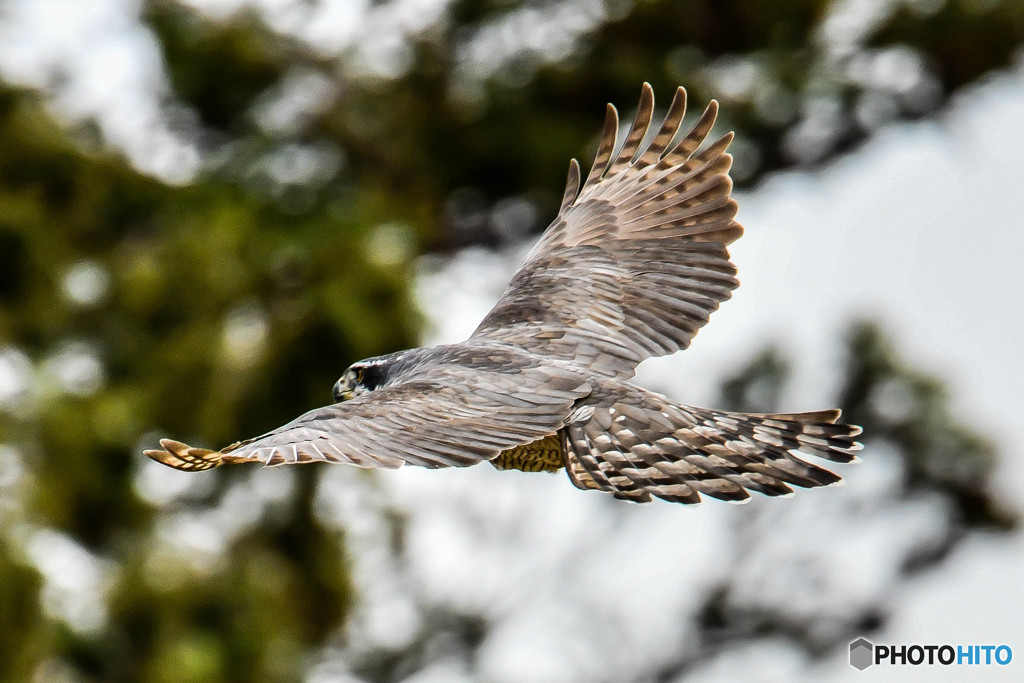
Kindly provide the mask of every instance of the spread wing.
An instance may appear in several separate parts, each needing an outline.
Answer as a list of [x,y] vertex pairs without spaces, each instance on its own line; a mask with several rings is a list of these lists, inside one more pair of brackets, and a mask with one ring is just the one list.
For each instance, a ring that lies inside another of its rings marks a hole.
[[587,394],[591,388],[578,374],[560,368],[495,366],[493,370],[447,365],[427,365],[400,384],[382,388],[345,402],[316,409],[265,435],[215,451],[192,447],[167,439],[161,440],[162,450],[147,450],[146,455],[166,465],[183,470],[203,470],[227,464],[256,461],[271,465],[324,461],[349,463],[364,467],[396,468],[406,463],[428,467],[465,466],[493,458],[506,449],[533,441],[558,430],[576,399]]
[[630,377],[640,360],[686,348],[695,334],[738,284],[726,247],[743,233],[734,219],[737,203],[730,197],[732,183],[728,175],[732,158],[725,150],[733,138],[731,132],[697,153],[711,130],[718,111],[713,100],[689,133],[673,144],[685,113],[686,91],[679,87],[659,131],[645,144],[655,104],[650,85],[644,84],[637,115],[619,151],[615,153],[619,116],[610,104],[594,166],[579,193],[580,167],[573,159],[560,212],[514,277],[503,296],[474,333],[474,337],[503,341],[530,348],[533,352],[576,362],[606,377]]

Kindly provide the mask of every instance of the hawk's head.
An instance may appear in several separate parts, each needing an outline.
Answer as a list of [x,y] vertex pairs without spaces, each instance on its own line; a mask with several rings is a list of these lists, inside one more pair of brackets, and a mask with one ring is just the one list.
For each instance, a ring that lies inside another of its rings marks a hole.
[[373,391],[384,383],[387,377],[388,364],[385,359],[376,358],[360,361],[351,365],[333,387],[333,398],[336,403],[348,400]]

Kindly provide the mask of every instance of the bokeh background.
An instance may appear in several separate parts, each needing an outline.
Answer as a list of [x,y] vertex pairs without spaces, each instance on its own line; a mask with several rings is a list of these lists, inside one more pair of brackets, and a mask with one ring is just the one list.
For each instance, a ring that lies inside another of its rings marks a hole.
[[[1024,651],[1024,537],[1019,522],[1024,503],[1024,281],[1024,5],[1016,0],[535,0],[7,0],[0,4],[0,679],[14,681],[613,681],[814,680],[895,676],[900,670],[856,672],[846,664],[848,642],[1009,644],[1017,656],[1009,667],[976,673],[1019,679]],[[329,401],[331,385],[351,361],[415,345],[462,340],[498,296],[530,242],[555,214],[569,157],[591,160],[607,100],[630,118],[643,80],[652,83],[663,110],[676,84],[687,86],[695,111],[711,96],[722,101],[721,130],[736,129],[734,176],[747,236],[732,249],[744,284],[684,354],[643,364],[639,381],[688,403],[791,412],[840,405],[866,432],[861,465],[842,468],[846,486],[736,506],[631,505],[574,489],[563,475],[530,475],[491,469],[370,473],[347,467],[230,468],[202,474],[176,473],[141,456],[163,434],[211,447],[255,435]],[[935,669],[913,673],[950,678],[965,672]]]

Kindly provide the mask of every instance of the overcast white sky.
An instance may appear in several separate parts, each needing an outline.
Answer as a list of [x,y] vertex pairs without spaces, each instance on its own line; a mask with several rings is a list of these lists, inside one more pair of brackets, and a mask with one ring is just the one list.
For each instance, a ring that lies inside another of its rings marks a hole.
[[[563,477],[498,473],[486,467],[434,473],[412,468],[380,475],[381,496],[410,514],[408,566],[386,573],[371,555],[379,528],[344,514],[368,490],[357,471],[332,468],[323,496],[356,547],[366,604],[353,627],[358,642],[401,644],[416,623],[415,599],[459,605],[484,613],[495,623],[471,672],[445,662],[419,680],[481,677],[508,680],[566,680],[623,675],[687,643],[687,616],[716,578],[759,566],[777,567],[778,585],[765,585],[756,572],[737,583],[779,610],[829,610],[848,604],[886,604],[896,616],[878,642],[1009,643],[1015,650],[1014,666],[996,673],[1010,679],[1024,664],[1024,632],[1018,608],[1024,603],[1024,535],[1012,539],[972,538],[939,570],[908,584],[894,583],[896,551],[921,541],[942,509],[898,506],[889,494],[899,475],[882,453],[867,452],[861,467],[844,469],[846,488],[802,492],[791,500],[757,500],[744,508],[712,503],[689,509],[667,505],[627,506],[574,490]],[[938,121],[890,126],[860,150],[816,173],[780,173],[738,200],[747,235],[732,248],[743,285],[685,353],[645,364],[639,379],[686,402],[709,404],[720,379],[767,342],[777,340],[796,354],[796,381],[783,409],[796,411],[830,406],[835,385],[838,339],[855,316],[882,320],[907,358],[950,383],[962,418],[1003,445],[998,484],[1005,499],[1024,505],[1024,362],[1021,358],[1024,243],[1024,76],[1019,68],[963,94]],[[188,181],[199,159],[160,122],[159,107],[166,85],[153,37],[136,21],[139,3],[123,0],[89,2],[10,2],[0,7],[0,72],[6,79],[42,87],[68,78],[54,98],[54,109],[69,119],[97,115],[105,135],[143,169],[177,182]],[[429,342],[464,339],[505,285],[518,257],[466,252],[420,282],[420,300],[434,323]],[[850,670],[843,653],[816,665],[778,643],[766,642],[718,661],[692,680],[728,680],[756,670],[762,680],[829,680],[895,672]],[[818,591],[804,592],[801,561],[822,569]],[[929,668],[928,675],[951,677],[959,671]],[[286,474],[264,472],[267,482]]]

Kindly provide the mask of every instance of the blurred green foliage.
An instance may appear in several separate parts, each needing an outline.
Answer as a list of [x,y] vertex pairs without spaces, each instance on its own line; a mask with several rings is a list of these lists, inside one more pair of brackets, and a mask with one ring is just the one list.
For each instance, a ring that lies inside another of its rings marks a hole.
[[[953,90],[1008,62],[1024,35],[1024,11],[1018,2],[938,3],[925,15],[901,4],[841,53],[820,36],[829,2],[802,0],[777,3],[651,0],[618,3],[559,60],[531,50],[514,52],[494,71],[476,75],[460,58],[467,40],[521,11],[517,3],[459,0],[439,24],[409,38],[409,66],[387,77],[358,70],[352,53],[327,54],[273,30],[252,10],[220,20],[167,0],[147,3],[143,17],[161,45],[170,89],[166,104],[173,126],[202,153],[202,172],[185,185],[169,184],[139,172],[86,125],[69,129],[53,121],[40,93],[0,85],[0,349],[29,367],[29,386],[0,409],[3,485],[0,497],[0,680],[50,679],[69,672],[96,680],[287,680],[299,678],[316,648],[343,626],[354,600],[343,538],[318,520],[314,503],[318,469],[298,468],[284,498],[249,504],[220,562],[203,567],[167,551],[169,519],[240,512],[226,504],[250,485],[250,473],[231,469],[204,475],[210,483],[161,504],[141,483],[141,449],[162,433],[213,446],[262,432],[328,400],[332,381],[352,360],[415,345],[420,321],[410,296],[411,262],[417,253],[520,238],[543,227],[558,205],[567,159],[591,154],[604,102],[631,103],[646,79],[660,95],[683,83],[697,107],[714,95],[726,100],[725,127],[737,128],[739,177],[748,183],[783,165],[820,162],[871,134],[874,123],[857,113],[879,100],[890,117],[933,113]],[[945,490],[960,506],[965,524],[1008,524],[986,498],[993,448],[952,421],[940,383],[909,371],[871,329],[854,334],[845,400],[852,419],[899,445],[916,481]],[[63,618],[32,549],[62,539],[105,563],[104,615],[92,621]],[[768,355],[725,389],[736,408],[778,391],[786,365]],[[900,87],[857,75],[856,60],[869,65],[895,50],[923,68]],[[877,411],[876,392],[895,383],[911,407],[899,422]],[[271,107],[288,104],[295,90],[316,95],[283,122],[267,123]],[[524,198],[536,211],[517,214],[511,229],[497,209],[510,197]],[[367,667],[367,676],[386,679],[401,667],[387,656]],[[458,630],[476,643],[480,626],[470,618]],[[562,4],[542,1],[528,6],[541,14]],[[798,144],[810,126],[818,147]]]
[[1007,530],[1017,523],[1014,514],[998,505],[988,494],[987,485],[994,468],[997,450],[995,444],[962,424],[950,404],[949,392],[940,380],[912,368],[891,346],[877,326],[864,323],[853,328],[847,341],[851,361],[841,401],[848,407],[848,418],[862,426],[879,442],[888,441],[902,453],[908,491],[930,490],[941,492],[955,501],[954,509],[959,517],[958,532],[965,527],[986,527]]
[[[214,178],[185,187],[172,187],[142,176],[112,157],[82,153],[53,125],[30,93],[6,90],[0,98],[0,238],[4,242],[1,335],[37,363],[37,379],[18,409],[0,417],[5,442],[17,445],[31,478],[21,492],[25,524],[60,530],[90,550],[116,562],[119,572],[110,607],[110,626],[99,639],[57,628],[51,646],[84,672],[98,677],[134,679],[149,667],[174,674],[173,680],[207,680],[218,672],[298,675],[298,653],[322,640],[342,618],[351,600],[343,553],[335,538],[310,520],[313,472],[300,472],[295,498],[268,522],[237,539],[227,568],[210,577],[192,577],[170,590],[150,577],[152,514],[133,486],[142,435],[154,427],[221,443],[290,419],[297,410],[330,397],[322,359],[334,359],[336,375],[353,358],[414,342],[416,317],[404,293],[409,275],[403,267],[376,268],[363,257],[372,220],[365,220],[356,200],[319,211],[315,217],[286,215],[277,205]],[[83,304],[67,294],[68,274],[83,263],[109,281],[98,301]],[[68,386],[61,365],[95,356],[103,363],[100,388]],[[17,595],[29,604],[39,582],[13,566],[4,590],[27,584]],[[24,678],[31,659],[0,656],[0,678]],[[19,610],[24,634],[51,630],[32,625],[32,610]],[[214,501],[227,485],[225,479],[208,497]],[[159,662],[181,660],[181,667],[164,668]]]

